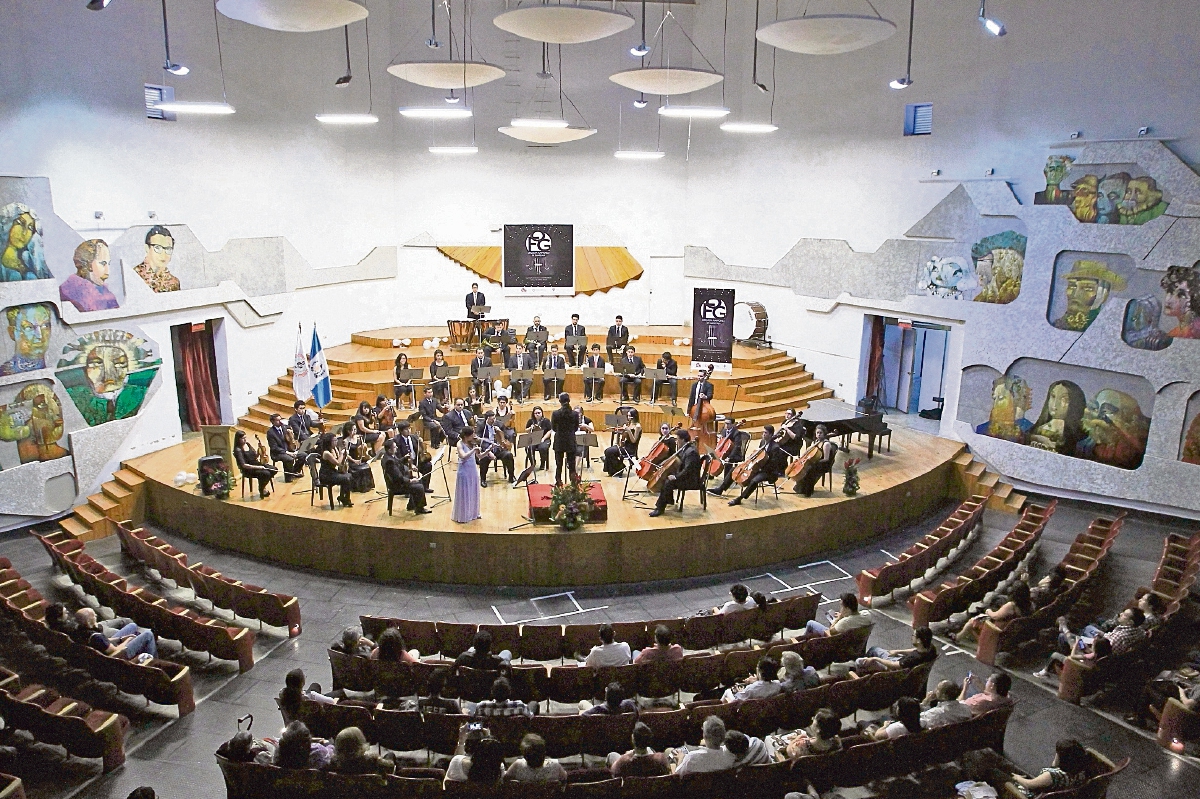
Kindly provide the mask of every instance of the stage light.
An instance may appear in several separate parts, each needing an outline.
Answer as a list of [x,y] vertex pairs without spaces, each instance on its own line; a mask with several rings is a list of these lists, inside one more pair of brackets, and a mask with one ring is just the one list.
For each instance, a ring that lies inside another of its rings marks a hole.
[[640,58],[647,56],[651,52],[650,48],[645,41],[643,41],[630,49],[630,54],[635,57]]
[[235,113],[235,108],[227,102],[201,102],[174,101],[155,104],[153,107],[161,110],[178,114],[211,115],[230,115]]
[[649,104],[645,97],[644,93],[639,93],[638,99],[633,102],[634,107],[640,109],[644,108]]
[[981,3],[978,18],[986,32],[994,36],[999,37],[1004,36],[1007,32],[1003,23],[988,17],[986,11],[986,0],[981,0]]
[[769,133],[778,130],[778,126],[768,123],[726,121],[719,126],[722,131],[734,133],[750,133],[754,134],[763,133]]
[[521,128],[565,128],[569,127],[568,121],[564,119],[546,118],[534,118],[515,118],[510,121],[510,126]]
[[342,76],[335,80],[335,87],[341,88],[349,85],[352,80],[352,74],[347,74]]
[[168,61],[165,61],[163,69],[177,76],[186,76],[191,70],[186,66]]
[[661,151],[629,150],[618,150],[613,153],[616,158],[624,160],[655,160],[665,157],[665,152]]
[[663,116],[673,118],[702,119],[716,119],[724,117],[730,113],[730,109],[722,106],[673,106],[667,105],[659,108],[658,113]]
[[471,109],[463,107],[403,107],[398,110],[403,117],[421,119],[460,119],[469,118],[473,115]]
[[188,74],[190,70],[186,66],[173,62],[170,55],[170,48],[166,0],[162,0],[161,4],[163,23],[163,31],[165,58],[163,69],[176,76],[184,76]]
[[462,98],[455,94],[453,89],[451,89],[450,94],[444,98],[444,101],[449,104],[456,104],[460,102]]
[[905,77],[894,79],[889,83],[889,87],[895,90],[901,90],[910,87],[913,83],[910,77],[906,76]]
[[379,120],[376,115],[367,113],[331,113],[327,114],[316,114],[315,117],[317,121],[328,125],[357,126],[376,124]]
[[90,0],[86,5],[87,10],[98,11],[106,9],[112,0]]
[[469,146],[430,146],[428,149],[430,153],[441,155],[472,155],[477,154],[478,149],[475,145]]

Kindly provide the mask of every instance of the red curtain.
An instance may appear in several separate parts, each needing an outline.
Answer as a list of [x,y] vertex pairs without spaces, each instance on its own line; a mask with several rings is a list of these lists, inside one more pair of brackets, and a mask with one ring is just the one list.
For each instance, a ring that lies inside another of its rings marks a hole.
[[871,334],[871,345],[869,357],[866,392],[865,396],[879,398],[885,333],[885,323],[883,317],[874,315]]
[[180,327],[179,332],[179,346],[182,370],[185,382],[186,411],[189,425],[194,431],[199,431],[202,425],[214,425],[222,423],[219,404],[216,394],[216,381],[211,368],[212,356],[211,333],[206,329],[194,333],[187,327]]

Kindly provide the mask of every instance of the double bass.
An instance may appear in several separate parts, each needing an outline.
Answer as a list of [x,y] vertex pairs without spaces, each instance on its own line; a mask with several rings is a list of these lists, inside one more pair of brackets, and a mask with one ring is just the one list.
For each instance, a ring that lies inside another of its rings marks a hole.
[[[692,440],[696,442],[697,450],[702,455],[712,451],[716,446],[714,429],[716,417],[716,412],[711,402],[702,396],[698,396],[690,417],[690,424],[688,430]],[[711,371],[707,373],[707,377],[711,377]]]

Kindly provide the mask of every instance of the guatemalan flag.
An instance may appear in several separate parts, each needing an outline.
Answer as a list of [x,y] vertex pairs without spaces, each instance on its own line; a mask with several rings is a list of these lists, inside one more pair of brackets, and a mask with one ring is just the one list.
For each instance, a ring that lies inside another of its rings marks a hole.
[[323,407],[331,402],[332,394],[331,384],[327,364],[318,335],[316,328],[314,323],[312,341],[309,356],[309,367],[312,384],[312,396],[318,407]]
[[308,357],[305,352],[302,339],[302,327],[298,323],[298,327],[294,359],[292,384],[295,396],[297,400],[305,401],[312,395],[313,387],[312,373],[309,367]]

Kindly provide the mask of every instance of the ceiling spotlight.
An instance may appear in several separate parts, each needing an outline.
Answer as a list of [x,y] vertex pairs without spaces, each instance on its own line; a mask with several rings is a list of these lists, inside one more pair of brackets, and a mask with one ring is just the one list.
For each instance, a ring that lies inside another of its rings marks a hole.
[[647,56],[651,52],[650,48],[644,40],[630,49],[630,54],[635,57],[640,58]]
[[456,95],[452,88],[449,95],[443,99],[447,104],[456,104],[460,102],[462,98]]
[[663,105],[658,110],[659,114],[666,117],[696,119],[715,119],[725,117],[730,113],[730,109],[722,106],[679,106]]
[[379,121],[377,115],[366,113],[332,113],[328,114],[315,114],[316,121],[329,125],[356,126],[376,124]]
[[521,128],[566,128],[570,126],[567,120],[559,118],[538,118],[515,118],[510,121],[510,126]]
[[335,87],[344,87],[349,85],[352,80],[352,74],[346,74],[336,79],[335,83]]
[[176,63],[171,60],[170,53],[169,36],[167,20],[167,9],[166,0],[162,0],[161,4],[163,21],[164,47],[165,53],[164,70],[176,76],[183,76],[188,74],[190,70],[185,66]]
[[635,108],[641,109],[645,108],[649,104],[645,97],[644,93],[640,93],[637,99],[632,102]]
[[458,119],[469,118],[473,115],[471,109],[463,107],[430,106],[428,107],[405,107],[398,109],[401,115],[408,118],[427,119]]
[[904,77],[895,79],[889,83],[889,87],[894,90],[900,90],[905,89],[911,86],[913,82],[911,77],[912,65],[912,52],[915,6],[915,0],[910,0],[910,12],[906,67],[906,72]]
[[889,83],[890,89],[899,90],[905,89],[911,86],[913,82],[909,76],[895,79]]
[[171,62],[172,61],[165,61],[163,69],[173,74],[179,76],[184,76],[191,72],[189,68],[183,65]]
[[431,0],[431,34],[430,38],[426,40],[426,45],[431,49],[438,49],[443,45],[436,39],[436,4],[437,0]]
[[348,24],[344,28],[345,43],[346,63],[346,74],[335,80],[335,87],[345,87],[349,85],[352,80],[352,73],[350,53],[350,48],[348,38]]
[[978,19],[987,33],[997,37],[1006,35],[1006,29],[1003,23],[988,17],[986,13],[986,0],[981,0],[981,2]]
[[470,146],[429,146],[428,151],[433,154],[444,155],[472,155],[477,154],[478,150],[477,146],[472,145]]
[[111,1],[112,0],[90,0],[86,5],[87,10],[98,11],[107,8]]
[[754,134],[763,133],[769,133],[778,130],[778,126],[770,123],[746,122],[729,121],[721,123],[720,127],[722,131],[734,133],[750,133]]
[[618,150],[613,153],[615,157],[622,160],[655,160],[665,157],[665,152],[661,151],[635,150]]

